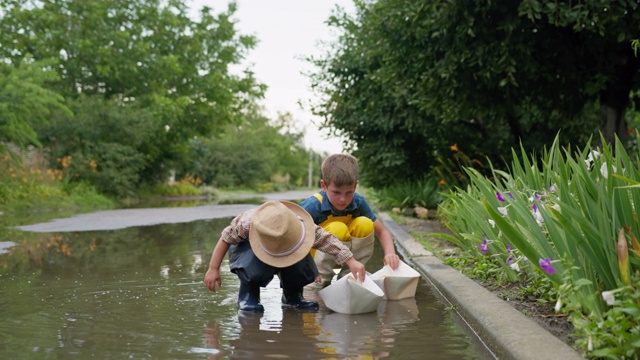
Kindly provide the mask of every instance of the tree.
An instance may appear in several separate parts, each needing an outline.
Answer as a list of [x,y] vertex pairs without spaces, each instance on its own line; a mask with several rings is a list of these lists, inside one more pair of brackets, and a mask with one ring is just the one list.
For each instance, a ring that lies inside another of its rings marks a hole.
[[59,109],[65,112],[69,110],[63,105],[64,100],[62,96],[44,87],[47,81],[56,80],[57,74],[45,68],[50,64],[28,62],[24,61],[20,66],[14,67],[7,64],[0,63],[0,153],[6,153],[6,144],[11,143],[19,149],[24,149],[29,145],[40,145],[34,126],[47,122],[47,117],[53,109]]
[[99,95],[83,95],[67,102],[73,114],[59,111],[52,112],[50,122],[37,128],[39,133],[47,135],[48,150],[51,158],[54,162],[53,167],[62,170],[69,181],[90,183],[103,194],[119,197],[131,195],[141,181],[141,172],[147,163],[146,145],[155,135],[153,113],[146,108],[141,108],[131,104],[105,99]]
[[338,11],[329,22],[345,32],[323,58],[311,59],[320,70],[312,76],[314,87],[326,95],[313,110],[324,119],[324,126],[332,128],[348,138],[363,167],[363,174],[372,185],[384,185],[409,178],[418,179],[438,165],[438,159],[446,156],[452,144],[475,157],[488,156],[497,163],[507,160],[511,149],[522,143],[526,150],[539,150],[542,145],[551,143],[558,132],[563,129],[563,143],[582,143],[598,129],[599,105],[602,109],[602,129],[609,137],[625,135],[624,114],[631,90],[638,88],[637,74],[640,64],[633,56],[630,41],[640,22],[640,13],[635,2],[599,1],[597,5],[548,1],[490,2],[445,1],[415,2],[392,0],[388,1],[357,1],[357,12],[354,18]]
[[260,114],[260,110],[254,106],[243,112],[244,122],[239,126],[229,126],[220,135],[205,139],[194,139],[191,143],[189,156],[181,162],[178,178],[191,175],[200,178],[204,183],[219,187],[243,187],[256,189],[262,184],[271,182],[275,174],[289,179],[288,185],[302,185],[307,175],[309,154],[302,144],[302,134],[293,127],[293,118],[288,114],[281,115],[275,122]]
[[3,10],[0,20],[0,59],[11,64],[20,64],[27,55],[37,59],[56,59],[60,65],[55,67],[60,79],[49,83],[50,88],[70,99],[83,95],[97,95],[147,108],[154,114],[155,134],[145,146],[146,161],[143,176],[148,181],[163,179],[180,150],[195,136],[208,136],[217,132],[228,124],[237,122],[236,112],[246,104],[262,94],[265,88],[256,82],[250,70],[236,75],[229,71],[229,66],[239,63],[247,52],[255,45],[255,38],[237,34],[232,17],[236,9],[235,3],[231,3],[226,11],[216,15],[207,7],[201,9],[199,22],[189,18],[184,0],[115,0],[111,1],[91,0],[0,0]]
[[[587,62],[586,73],[572,72],[572,80],[585,79],[586,95],[590,98],[599,100],[601,111],[601,120],[600,129],[607,143],[613,144],[615,137],[626,140],[628,131],[624,113],[629,108],[631,92],[640,88],[640,80],[638,76],[640,69],[640,59],[636,56],[632,42],[637,34],[640,21],[640,3],[631,1],[605,0],[581,3],[573,3],[532,0],[525,0],[519,7],[519,15],[525,16],[536,24],[543,24],[549,28],[549,35],[553,36],[557,32],[571,30],[578,46],[572,48],[580,51],[580,60]],[[562,45],[555,38],[558,49]]]

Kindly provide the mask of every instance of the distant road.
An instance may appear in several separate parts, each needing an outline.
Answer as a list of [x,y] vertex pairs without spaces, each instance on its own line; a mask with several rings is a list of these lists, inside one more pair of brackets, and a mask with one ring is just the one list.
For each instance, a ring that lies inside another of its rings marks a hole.
[[[66,232],[115,230],[130,227],[156,225],[166,223],[178,223],[228,217],[232,217],[244,211],[259,206],[254,204],[231,204],[229,205],[205,205],[190,207],[123,209],[100,211],[92,213],[80,214],[65,218],[57,219],[44,223],[21,226],[15,227],[21,230],[32,232]],[[262,194],[254,196],[263,196],[265,200],[298,200],[305,199],[314,194],[317,190],[304,190]]]

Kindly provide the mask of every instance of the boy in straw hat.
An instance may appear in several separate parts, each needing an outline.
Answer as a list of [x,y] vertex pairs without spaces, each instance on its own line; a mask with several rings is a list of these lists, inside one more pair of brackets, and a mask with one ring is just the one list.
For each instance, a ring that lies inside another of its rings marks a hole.
[[314,301],[306,301],[303,296],[303,287],[315,281],[318,276],[318,270],[310,253],[311,247],[332,255],[338,264],[346,264],[357,279],[365,279],[365,266],[355,259],[351,251],[334,236],[315,224],[309,214],[297,204],[286,201],[268,201],[256,209],[249,210],[235,217],[223,231],[213,251],[209,267],[204,279],[205,285],[212,291],[221,286],[220,265],[228,250],[230,271],[237,275],[241,281],[238,299],[239,310],[261,312],[265,310],[260,301],[260,287],[266,287],[275,275],[279,276],[283,291],[282,300],[283,307],[293,307],[301,309],[318,309],[318,303]]

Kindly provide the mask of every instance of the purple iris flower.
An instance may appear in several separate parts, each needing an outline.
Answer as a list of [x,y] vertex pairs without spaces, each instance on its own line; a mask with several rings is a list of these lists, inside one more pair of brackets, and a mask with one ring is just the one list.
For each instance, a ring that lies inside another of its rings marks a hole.
[[514,197],[512,193],[511,192],[507,192],[508,197],[512,199],[514,199]]
[[497,200],[501,202],[504,202],[505,200],[501,193],[497,191],[496,194]]
[[487,253],[488,250],[487,249],[488,242],[486,237],[487,236],[483,234],[483,239],[484,239],[483,243],[479,244],[478,245],[478,246],[483,253]]
[[544,259],[540,258],[539,260],[539,264],[542,269],[548,274],[551,275],[555,273],[557,271],[556,270],[551,264],[551,260],[550,258],[546,258]]
[[536,213],[538,209],[537,204],[534,202],[532,206],[533,212]]

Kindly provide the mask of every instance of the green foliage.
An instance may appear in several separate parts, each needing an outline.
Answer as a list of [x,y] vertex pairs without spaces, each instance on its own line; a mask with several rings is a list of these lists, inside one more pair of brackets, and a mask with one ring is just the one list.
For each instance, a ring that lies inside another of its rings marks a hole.
[[48,135],[41,140],[50,150],[51,166],[62,171],[70,182],[88,182],[101,192],[110,195],[120,197],[131,195],[141,182],[140,176],[148,161],[147,145],[155,139],[155,133],[153,117],[148,110],[139,108],[134,104],[121,103],[113,100],[105,100],[99,96],[82,96],[68,103],[74,115],[70,116],[66,113],[54,112],[49,125],[39,128],[39,133]]
[[361,163],[364,181],[371,186],[382,187],[407,179],[416,181],[432,171],[448,153],[449,147],[456,143],[468,154],[484,154],[499,168],[510,161],[510,149],[521,144],[528,153],[551,144],[559,130],[563,129],[563,144],[584,144],[602,122],[605,140],[612,142],[614,133],[623,139],[627,129],[623,116],[628,107],[628,95],[640,85],[635,75],[640,67],[640,61],[634,57],[629,41],[637,31],[640,15],[635,2],[602,1],[594,5],[573,2],[558,4],[554,1],[490,2],[446,1],[413,2],[391,1],[357,1],[357,14],[352,17],[338,11],[329,22],[344,33],[322,58],[311,59],[319,70],[312,77],[315,89],[324,95],[313,110],[324,119],[324,125],[345,136]]
[[90,183],[94,186],[102,193],[116,197],[122,197],[134,194],[138,184],[140,183],[140,173],[144,165],[144,155],[126,145],[110,143],[112,144],[98,144],[88,147],[85,153],[81,150],[73,151],[69,157],[71,166],[62,170],[69,176],[72,181],[82,180]]
[[507,276],[504,268],[499,264],[488,257],[452,257],[444,259],[444,263],[459,270],[469,278],[482,281],[486,281],[490,280],[499,285],[504,283]]
[[34,126],[45,123],[52,109],[60,109],[68,112],[63,104],[63,98],[57,93],[46,88],[46,83],[57,79],[57,75],[47,68],[55,64],[51,62],[32,62],[29,58],[24,61],[13,67],[5,63],[0,63],[0,154],[7,152],[6,144],[11,143],[21,150],[25,149],[29,145],[40,145]]
[[[492,257],[466,252],[460,256],[450,257],[443,258],[444,263],[460,271],[469,278],[481,281],[491,288],[503,287],[507,288],[514,287],[510,294],[512,297],[525,298],[532,296],[536,298],[538,302],[546,303],[553,302],[554,298],[557,294],[552,282],[546,277],[532,271],[528,276],[524,276],[519,279],[513,279],[501,264]],[[526,264],[522,266],[530,266]]]
[[309,154],[302,144],[302,133],[297,132],[289,126],[294,122],[289,116],[280,117],[279,123],[273,124],[266,118],[256,112],[246,113],[244,123],[240,126],[228,126],[220,136],[206,139],[196,139],[191,142],[189,155],[180,165],[177,178],[191,175],[201,179],[204,184],[222,188],[247,188],[257,190],[280,177],[279,181],[289,185],[298,185],[306,181],[309,159]]
[[[70,208],[94,209],[106,209],[114,207],[115,205],[114,201],[97,191],[96,188],[91,185],[84,182],[80,182],[70,186],[66,186],[65,189],[66,196],[64,198],[64,202],[70,203]],[[41,208],[50,208],[51,206],[46,205]]]
[[633,281],[635,285],[621,288],[610,293],[616,299],[601,318],[578,312],[572,312],[571,320],[576,326],[576,334],[580,339],[575,343],[583,349],[595,349],[591,351],[585,351],[585,355],[600,359],[635,359],[640,352],[640,286],[636,286],[640,282],[640,273],[636,273]]
[[[80,97],[100,97],[131,109],[144,109],[152,123],[145,128],[143,144],[134,151],[119,150],[108,158],[110,162],[131,161],[130,169],[137,169],[137,180],[126,174],[126,181],[108,190],[112,193],[122,194],[127,182],[157,182],[165,180],[172,166],[193,137],[207,137],[217,133],[227,125],[237,123],[237,112],[263,94],[264,86],[257,83],[250,71],[234,74],[229,73],[230,66],[241,62],[246,52],[255,46],[254,37],[238,35],[232,17],[237,8],[234,2],[225,11],[215,14],[211,8],[203,8],[197,21],[191,18],[184,1],[140,0],[136,1],[56,0],[41,2],[19,0],[2,2],[3,10],[0,16],[0,63],[18,65],[30,58],[40,61],[54,61],[55,65],[46,68],[57,72],[57,78],[47,79],[46,88],[70,100]],[[114,136],[127,131],[126,127],[109,129]],[[51,134],[39,132],[38,137],[51,139]],[[132,116],[137,118],[142,110],[133,110]],[[137,151],[142,151],[144,160],[135,156]],[[107,186],[106,181],[101,181],[101,187]]]
[[[448,227],[457,235],[459,245],[470,251],[483,252],[497,260],[509,258],[515,260],[501,262],[504,269],[513,269],[513,263],[534,265],[525,270],[520,265],[517,276],[532,276],[528,271],[536,271],[550,280],[557,289],[559,304],[566,304],[566,309],[577,316],[587,316],[593,321],[602,321],[605,309],[601,294],[630,285],[629,274],[640,269],[640,246],[634,235],[640,233],[640,225],[635,210],[640,202],[640,194],[636,189],[640,182],[639,153],[630,156],[618,140],[615,155],[607,146],[599,151],[588,145],[582,150],[574,153],[569,149],[561,151],[557,140],[548,151],[543,152],[539,165],[533,161],[534,155],[527,156],[521,147],[521,160],[516,156],[509,173],[495,170],[491,180],[469,168],[470,185],[466,190],[460,189],[447,195],[447,202],[440,209]],[[579,329],[587,325],[583,323],[573,323]],[[539,261],[544,259],[550,262],[543,267]]]
[[171,185],[166,184],[158,185],[154,186],[152,191],[151,191],[154,196],[181,197],[184,196],[196,196],[202,194],[202,190],[193,184],[187,183],[178,183]]
[[113,206],[113,202],[97,192],[95,188],[85,183],[79,182],[71,184],[66,180],[62,171],[58,170],[42,170],[34,168],[25,168],[21,162],[13,159],[5,154],[0,160],[0,209],[13,212],[48,209],[93,208],[108,208]]
[[480,173],[491,176],[491,169],[484,161],[485,157],[482,153],[476,152],[473,157],[466,154],[457,144],[453,144],[450,148],[452,154],[451,157],[439,156],[436,159],[438,163],[434,168],[432,172],[439,179],[439,184],[443,187],[450,189],[457,187],[461,188],[465,188],[469,181],[467,174],[465,169],[469,168],[477,170]]
[[444,199],[437,179],[433,178],[426,178],[417,182],[407,182],[379,189],[371,189],[370,192],[375,198],[378,205],[383,209],[388,210],[395,207],[404,208],[412,208],[416,206],[421,206],[430,209],[435,209],[440,202]]

